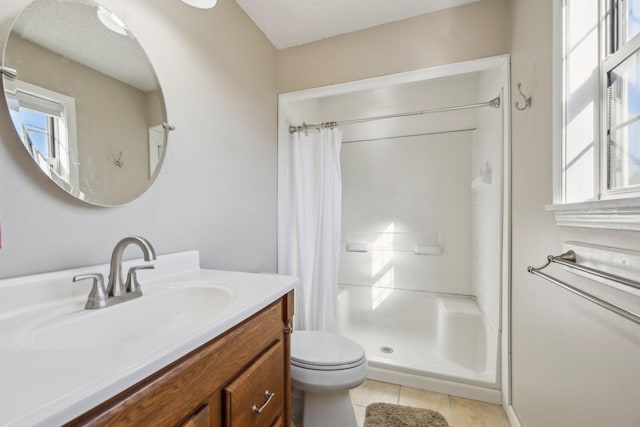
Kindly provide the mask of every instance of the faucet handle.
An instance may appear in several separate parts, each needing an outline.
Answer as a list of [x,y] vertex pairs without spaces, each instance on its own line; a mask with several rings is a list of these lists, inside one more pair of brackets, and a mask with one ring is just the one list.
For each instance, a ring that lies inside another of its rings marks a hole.
[[135,266],[130,268],[127,275],[127,279],[125,285],[126,292],[137,292],[142,294],[141,288],[137,276],[137,270],[155,269],[155,265],[143,265],[141,266]]
[[93,284],[85,306],[85,308],[90,309],[95,309],[105,307],[107,298],[106,292],[103,285],[104,281],[103,275],[98,273],[89,274],[77,275],[73,277],[73,282],[78,282],[82,280],[91,279],[93,280]]

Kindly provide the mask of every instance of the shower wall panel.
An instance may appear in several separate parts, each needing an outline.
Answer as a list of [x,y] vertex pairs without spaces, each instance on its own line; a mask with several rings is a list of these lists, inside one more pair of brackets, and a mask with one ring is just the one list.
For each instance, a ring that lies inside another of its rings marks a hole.
[[[342,127],[345,141],[368,140],[342,144],[343,211],[342,220],[342,248],[339,276],[339,283],[372,286],[382,302],[389,289],[407,289],[468,295],[472,293],[471,278],[471,149],[472,135],[470,131],[398,138],[398,136],[476,128],[475,110],[460,111],[370,122]],[[329,97],[322,100],[323,121],[345,120],[477,103],[477,75],[466,75]],[[415,255],[415,246],[425,247],[428,252],[441,248],[442,253],[434,255]],[[363,252],[347,251],[347,245],[353,250],[367,250]]]
[[[478,118],[477,130],[473,132],[471,164],[472,176],[471,258],[471,277],[473,292],[477,297],[477,302],[486,316],[487,323],[495,329],[499,327],[501,276],[501,229],[503,173],[503,109],[483,108],[477,110]],[[478,99],[488,99],[501,95],[503,80],[500,68],[481,72],[478,79]]]
[[[342,238],[339,283],[367,285],[381,289],[406,289],[463,294],[471,294],[470,266],[471,246],[471,198],[470,189],[471,135],[467,133],[410,138],[342,145],[343,197]],[[441,255],[418,255],[413,252],[416,245],[441,248]],[[347,252],[347,245],[366,245],[367,252]]]

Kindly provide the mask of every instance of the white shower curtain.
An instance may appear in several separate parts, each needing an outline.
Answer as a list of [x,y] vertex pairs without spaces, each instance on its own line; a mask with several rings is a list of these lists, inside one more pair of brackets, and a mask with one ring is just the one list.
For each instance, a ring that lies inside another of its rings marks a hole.
[[292,193],[292,226],[295,236],[292,253],[295,258],[296,273],[301,280],[301,285],[296,293],[296,306],[295,325],[297,329],[337,331],[337,280],[340,249],[341,201],[341,186],[340,153],[342,138],[342,132],[336,129],[321,128],[320,133],[295,132],[291,137]]

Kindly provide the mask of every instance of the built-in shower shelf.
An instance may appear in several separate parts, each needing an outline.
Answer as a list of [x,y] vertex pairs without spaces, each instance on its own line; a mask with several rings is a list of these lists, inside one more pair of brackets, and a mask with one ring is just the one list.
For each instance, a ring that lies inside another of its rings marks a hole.
[[358,252],[365,253],[370,251],[372,249],[365,243],[347,243],[346,247],[346,251],[349,252]]
[[362,243],[346,243],[346,251],[349,252],[363,253],[372,252],[389,252],[412,253],[416,255],[442,255],[443,251],[441,246],[437,245],[438,246],[417,245],[413,248],[399,248],[379,247],[375,247]]
[[417,255],[442,255],[443,251],[441,246],[440,245],[436,246],[432,246],[416,245],[414,249],[414,253]]
[[491,176],[490,174],[487,174],[479,176],[472,181],[471,186],[472,189],[477,189],[489,184],[491,184]]
[[350,232],[347,236],[347,241],[345,246],[346,252],[359,253],[375,252],[396,253],[403,253],[419,255],[442,255],[443,251],[442,246],[442,238],[440,232],[421,233],[385,231],[383,232]]
[[471,184],[471,189],[477,189],[489,184],[491,184],[492,180],[492,170],[490,164],[486,161],[480,168],[479,172],[479,176],[474,179]]

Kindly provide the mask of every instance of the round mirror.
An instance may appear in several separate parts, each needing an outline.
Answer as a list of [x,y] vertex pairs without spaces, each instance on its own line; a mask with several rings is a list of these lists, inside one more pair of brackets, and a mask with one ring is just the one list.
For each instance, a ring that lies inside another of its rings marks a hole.
[[38,167],[61,188],[81,200],[100,206],[118,206],[134,200],[150,187],[158,173],[164,158],[168,125],[162,93],[154,70],[144,51],[123,21],[93,0],[34,0],[20,15],[12,27],[5,45],[2,70],[4,91],[11,119],[22,142]]

